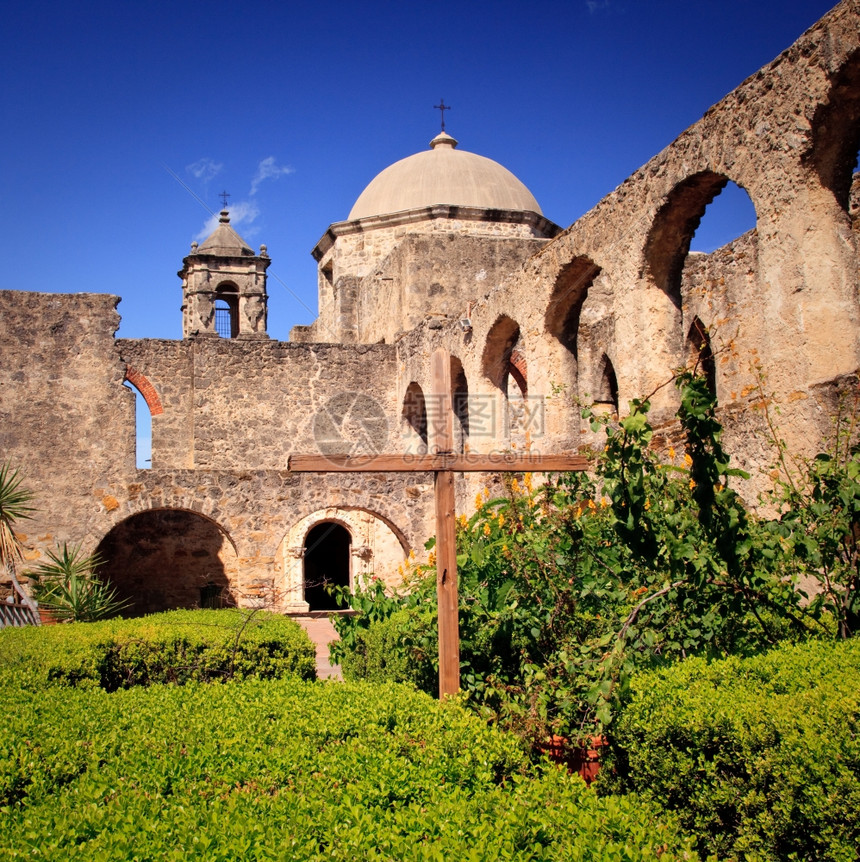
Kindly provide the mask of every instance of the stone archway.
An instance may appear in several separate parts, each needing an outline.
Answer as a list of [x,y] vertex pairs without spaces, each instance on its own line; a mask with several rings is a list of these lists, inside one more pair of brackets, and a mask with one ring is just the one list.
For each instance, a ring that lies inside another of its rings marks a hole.
[[330,592],[333,588],[342,588],[351,589],[352,583],[351,558],[352,538],[348,529],[339,523],[332,521],[324,521],[311,528],[306,535],[303,548],[304,598],[312,612],[319,611],[344,610],[348,604],[341,598]]
[[130,603],[128,615],[138,615],[180,608],[219,607],[235,604],[238,575],[238,558],[232,541],[217,523],[197,513],[182,509],[153,509],[132,515],[114,526],[98,545],[97,552],[103,560],[99,573]]
[[[327,532],[334,524],[344,530],[349,538],[349,553],[348,580],[343,577],[344,567],[342,562],[337,564],[341,584],[353,588],[366,585],[371,578],[379,578],[389,588],[397,588],[403,582],[403,568],[407,553],[407,543],[401,532],[389,521],[377,513],[360,508],[346,507],[329,507],[309,514],[295,523],[281,541],[276,557],[279,571],[276,576],[276,588],[277,604],[282,612],[300,614],[316,609],[306,595],[307,557],[317,541],[324,545],[330,537],[337,541],[338,531]],[[314,566],[326,563],[325,552],[321,552],[319,560],[314,560],[311,569],[311,580],[320,580],[314,573]],[[327,528],[314,534],[316,527]],[[340,552],[334,547],[330,551],[335,554]]]

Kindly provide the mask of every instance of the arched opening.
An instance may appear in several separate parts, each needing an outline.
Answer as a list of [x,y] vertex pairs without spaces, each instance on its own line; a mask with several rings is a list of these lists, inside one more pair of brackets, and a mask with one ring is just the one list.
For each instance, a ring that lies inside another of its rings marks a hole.
[[467,451],[470,432],[469,392],[468,383],[462,363],[457,357],[451,356],[451,386],[452,408],[454,416],[453,441],[455,453],[463,453]]
[[97,552],[104,561],[98,572],[130,603],[128,615],[138,615],[180,608],[215,607],[235,605],[233,586],[236,582],[238,562],[236,552],[229,538],[215,522],[194,512],[175,509],[156,509],[133,515],[112,528],[98,546]]
[[223,338],[236,338],[239,333],[239,319],[238,288],[230,283],[222,283],[216,288],[215,297],[215,328],[218,335]]
[[612,361],[604,353],[601,359],[599,375],[594,397],[594,411],[606,413],[617,416],[619,411],[618,396],[618,384]]
[[136,465],[138,469],[147,469],[151,467],[152,451],[152,417],[164,413],[163,408],[158,392],[144,374],[129,364],[126,369],[124,384],[135,393],[135,435]]
[[426,403],[422,389],[418,383],[413,382],[408,385],[404,398],[401,415],[404,438],[404,450],[410,454],[426,454],[428,450],[428,427]]
[[351,547],[352,541],[350,533],[344,526],[335,522],[327,521],[314,526],[307,534],[304,544],[304,598],[311,611],[343,610],[348,606],[346,601],[331,594],[330,590],[336,587],[351,589]]
[[[648,237],[645,250],[646,267],[655,285],[661,289],[680,312],[681,306],[681,278],[684,264],[690,250],[692,237],[697,234],[703,215],[716,196],[720,194],[730,181],[728,177],[709,171],[703,171],[689,177],[677,185],[668,195],[665,202],[658,211]],[[711,238],[723,234],[730,234],[735,230],[725,216],[715,221]],[[746,206],[743,200],[745,193],[739,186],[726,200],[730,202],[732,209]]]
[[812,122],[813,142],[810,156],[823,186],[831,190],[840,205],[846,212],[850,212],[854,173],[858,164],[858,151],[860,147],[860,49],[856,49],[849,57],[839,73],[835,76],[827,100],[817,107]]
[[152,453],[152,438],[151,415],[150,410],[141,392],[127,381],[123,384],[134,394],[135,400],[135,462],[138,469],[151,469]]
[[688,366],[694,368],[703,375],[712,394],[716,397],[717,393],[716,382],[716,365],[707,328],[698,317],[695,317],[688,332],[687,339],[687,358]]
[[754,205],[747,191],[732,181],[728,181],[707,207],[691,239],[690,251],[709,254],[756,228],[756,213]]
[[583,305],[587,298],[589,289],[602,269],[587,257],[577,257],[563,267],[556,280],[545,315],[546,330],[558,340],[574,360],[573,364],[574,372],[579,353],[578,343],[579,325]]

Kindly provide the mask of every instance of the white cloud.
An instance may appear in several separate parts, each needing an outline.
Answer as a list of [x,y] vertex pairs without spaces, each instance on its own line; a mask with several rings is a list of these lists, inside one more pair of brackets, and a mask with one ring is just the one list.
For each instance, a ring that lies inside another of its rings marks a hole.
[[192,174],[195,178],[204,182],[208,182],[221,172],[223,165],[222,163],[217,163],[213,160],[208,158],[203,158],[187,166],[185,170]]
[[610,0],[586,0],[586,5],[588,9],[589,13],[593,14],[598,11],[608,9],[610,5]]
[[282,176],[290,174],[294,172],[294,168],[290,166],[277,166],[275,156],[271,156],[262,160],[259,164],[251,185],[250,194],[255,196],[261,183],[267,179],[276,179]]
[[[234,204],[228,205],[231,226],[238,229],[238,225],[245,225],[245,231],[238,231],[246,240],[257,232],[253,229],[247,230],[260,214],[260,210],[254,201],[241,201]],[[209,217],[201,230],[195,235],[194,240],[199,242],[206,239],[215,229],[219,222],[219,214],[214,214]]]

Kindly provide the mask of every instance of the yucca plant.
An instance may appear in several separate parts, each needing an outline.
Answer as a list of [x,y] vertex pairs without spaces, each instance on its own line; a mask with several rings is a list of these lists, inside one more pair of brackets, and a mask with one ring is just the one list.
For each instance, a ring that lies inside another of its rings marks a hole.
[[84,554],[80,546],[64,543],[62,547],[47,553],[48,560],[29,573],[33,583],[31,592],[41,607],[53,611],[60,622],[88,622],[116,616],[128,605],[128,601],[120,598],[116,590],[97,576],[97,568],[102,561],[97,554]]
[[12,582],[14,591],[19,599],[36,613],[35,604],[22,588],[17,578],[17,566],[22,560],[21,543],[14,530],[16,522],[31,517],[34,510],[30,503],[33,497],[32,493],[21,486],[21,480],[16,470],[12,470],[6,462],[0,465],[0,569],[6,572]]

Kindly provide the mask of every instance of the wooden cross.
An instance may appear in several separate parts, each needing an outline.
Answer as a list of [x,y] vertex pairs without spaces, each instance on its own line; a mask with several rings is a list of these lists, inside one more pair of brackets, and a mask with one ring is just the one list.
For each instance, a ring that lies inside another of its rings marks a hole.
[[454,472],[549,472],[586,470],[590,463],[584,456],[500,453],[485,455],[469,453],[453,454],[453,438],[450,355],[441,347],[432,354],[432,396],[440,411],[435,443],[435,454],[421,455],[290,455],[286,469],[295,472],[433,472],[435,501],[439,654],[439,698],[459,692],[459,640],[455,495]]

